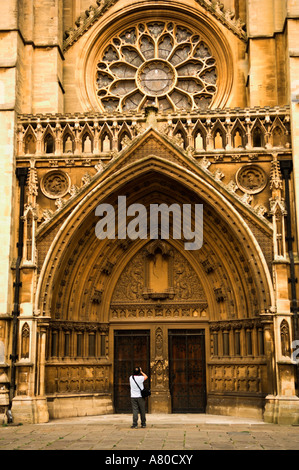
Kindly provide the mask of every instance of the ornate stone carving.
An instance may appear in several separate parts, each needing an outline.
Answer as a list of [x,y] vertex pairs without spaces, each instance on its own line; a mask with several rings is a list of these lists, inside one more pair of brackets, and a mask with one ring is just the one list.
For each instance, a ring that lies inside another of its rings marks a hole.
[[212,392],[245,392],[255,394],[261,392],[262,380],[263,366],[259,365],[226,365],[223,364],[219,365],[210,365],[210,384]]
[[153,382],[153,386],[158,389],[164,389],[167,387],[168,381],[168,372],[169,368],[168,361],[166,360],[158,359],[150,363],[151,367],[151,373]]
[[281,323],[280,328],[281,349],[281,355],[283,356],[290,357],[290,334],[288,322],[284,319]]
[[201,263],[206,273],[209,274],[213,272],[214,270],[214,268],[211,263],[209,259],[206,259],[201,262]]
[[125,318],[129,319],[136,318],[145,318],[154,320],[156,317],[171,318],[182,318],[187,317],[197,319],[203,318],[206,319],[208,306],[207,302],[189,303],[185,303],[175,304],[162,301],[164,305],[158,304],[155,305],[146,303],[135,306],[134,304],[119,304],[121,305],[112,304],[110,310],[110,315],[112,319]]
[[257,165],[253,165],[249,164],[251,165],[246,165],[240,168],[236,174],[236,182],[239,188],[244,192],[250,194],[256,194],[262,191],[266,187],[267,183],[267,179],[266,175],[262,169],[262,168]]
[[[91,5],[85,12],[85,13],[78,17],[73,27],[64,32],[64,50],[66,50],[88,30],[98,19],[101,16],[119,0],[96,0],[97,8]],[[224,5],[218,0],[215,3],[210,0],[196,0],[202,7],[208,11],[223,24],[242,40],[246,40],[246,34],[244,30],[245,25],[240,18],[236,18],[234,12],[229,9],[224,9]]]
[[85,185],[89,184],[92,179],[92,177],[89,173],[85,173],[82,178],[82,182],[84,186]]
[[84,331],[90,332],[94,331],[107,332],[108,330],[108,325],[104,323],[92,322],[73,321],[63,320],[52,320],[49,325],[51,329],[52,330],[75,331],[86,332]]
[[85,392],[90,393],[99,392],[101,393],[109,391],[109,373],[110,367],[103,365],[94,366],[96,365],[86,366],[81,365],[75,366],[54,366],[48,365],[46,368],[46,393],[52,394],[55,393],[74,393]]
[[[46,115],[42,116],[29,115],[19,116],[18,149],[19,156],[24,155],[24,143],[28,134],[35,125],[38,129],[38,143],[40,147],[35,153],[46,156],[44,143],[50,129],[55,141],[55,157],[61,156],[61,160],[57,158],[49,160],[50,166],[57,167],[62,160],[65,166],[74,166],[77,161],[73,159],[73,155],[81,155],[83,166],[90,166],[94,164],[88,154],[81,152],[84,146],[85,124],[88,128],[88,134],[93,142],[93,154],[98,155],[102,153],[115,158],[121,149],[121,142],[124,135],[123,118],[124,120],[124,111],[120,114],[115,114],[113,123],[103,117],[95,118],[94,114],[90,114],[67,116]],[[157,128],[177,145],[182,144],[191,155],[191,149],[195,148],[197,153],[204,150],[213,149],[213,136],[224,115],[209,109],[204,111],[200,108],[192,113],[192,120],[190,124],[190,115],[183,109],[176,110],[176,119],[165,116],[163,121],[160,117]],[[237,114],[228,108],[225,113],[225,122],[221,127],[223,142],[231,141],[231,128],[240,122],[244,128],[242,136],[245,147],[239,148],[234,141],[232,149],[238,148],[238,155],[231,154],[230,158],[240,162],[243,158],[252,162],[258,158],[258,154],[248,152],[251,144],[253,131],[252,124],[256,120],[257,114],[254,110],[240,110]],[[258,116],[262,126],[263,142],[266,142],[266,127],[270,127],[269,139],[273,138],[277,116],[279,114],[280,128],[283,138],[282,148],[290,149],[289,109],[285,108],[267,110],[258,110]],[[146,113],[138,115],[137,119],[131,122],[132,116],[130,111],[127,115],[128,121],[125,129],[129,139],[135,138],[145,130],[148,125]],[[69,132],[76,135],[76,145],[72,147],[72,152],[65,154],[61,144],[59,134]],[[206,170],[211,163],[205,157],[199,159],[198,164]],[[264,143],[264,152],[272,157],[272,151]],[[223,154],[217,154],[215,161],[223,159]],[[103,167],[99,163],[96,167],[97,171],[102,171]],[[60,127],[59,133],[55,131],[57,122]],[[182,137],[179,143],[179,133]],[[180,126],[176,126],[179,120]],[[249,128],[247,133],[245,127]]]
[[148,262],[154,259],[155,249],[159,244],[150,244],[130,261],[119,278],[112,297],[110,312],[111,318],[128,318],[139,317],[153,319],[156,317],[173,318],[186,317],[195,318],[206,317],[208,306],[205,293],[199,279],[188,261],[178,252],[172,249],[170,245],[163,242],[162,247],[163,252],[170,264],[166,271],[166,276],[165,280],[169,282],[162,293],[155,290],[155,284],[150,290],[148,280]]
[[52,199],[56,199],[61,198],[66,195],[69,191],[70,187],[70,179],[67,173],[63,171],[59,170],[54,170],[46,173],[43,177],[41,181],[41,189],[44,195]]
[[32,159],[30,162],[30,167],[28,172],[27,183],[27,191],[28,203],[32,203],[34,205],[36,200],[36,196],[38,196],[38,182],[37,171],[35,167],[35,163]]
[[99,290],[95,289],[92,297],[92,303],[96,304],[100,304],[101,303],[103,291],[101,290]]
[[156,329],[155,336],[155,356],[158,357],[163,357],[163,333],[161,328],[160,327]]
[[99,106],[104,111],[125,111],[134,110],[139,111],[147,106],[154,106],[161,111],[168,111],[180,109],[192,110],[197,108],[204,109],[208,108],[217,90],[216,61],[203,39],[197,31],[176,22],[167,22],[162,20],[153,22],[143,22],[122,31],[107,44],[100,56],[97,66],[96,84]]
[[102,272],[107,275],[110,275],[113,269],[114,265],[114,263],[113,263],[108,260],[107,260],[105,264],[102,269]]
[[30,332],[30,328],[27,322],[23,324],[21,335],[21,359],[28,359],[29,357],[29,346]]
[[[132,259],[123,272],[116,286],[112,299],[112,304],[119,302],[125,303],[129,301],[142,302],[146,299],[158,300],[162,298],[169,299],[170,304],[173,296],[177,302],[196,301],[206,302],[206,298],[201,284],[193,269],[187,260],[178,252],[174,252],[172,262],[168,274],[168,278],[174,278],[169,284],[165,285],[165,296],[163,297],[161,292],[157,292],[158,296],[155,296],[155,290],[150,288],[151,284],[148,283],[146,269],[151,251],[152,244],[144,251],[137,254],[133,260]],[[166,257],[170,256],[171,250],[164,253]],[[163,245],[170,247],[165,242]],[[156,260],[153,257],[153,262]]]
[[162,328],[158,327],[155,332],[155,345],[154,356],[155,360],[151,364],[151,372],[153,383],[153,388],[164,389],[168,386],[168,361],[164,359],[165,355],[163,350],[164,348],[163,333]]
[[218,303],[223,302],[225,298],[224,294],[223,293],[222,288],[214,288],[214,292],[217,304]]

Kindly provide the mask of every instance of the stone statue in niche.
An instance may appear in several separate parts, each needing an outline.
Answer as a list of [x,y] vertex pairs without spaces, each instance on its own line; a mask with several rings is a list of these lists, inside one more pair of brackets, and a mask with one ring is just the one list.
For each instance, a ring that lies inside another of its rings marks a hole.
[[72,153],[73,149],[73,144],[71,139],[70,136],[68,136],[65,142],[65,146],[64,151],[66,153]]
[[200,132],[198,132],[195,139],[195,149],[198,150],[203,150],[204,148],[204,142],[202,136]]
[[175,140],[178,146],[182,147],[183,149],[185,144],[184,139],[181,132],[178,132],[175,136]]
[[102,151],[105,152],[110,152],[111,148],[111,143],[108,135],[106,134],[105,138],[103,139],[102,146]]
[[158,240],[148,245],[144,253],[145,267],[145,283],[144,298],[151,298],[155,300],[168,298],[173,296],[173,286],[171,281],[172,277],[173,253],[169,245],[161,240]]
[[163,357],[163,333],[161,328],[157,328],[156,332],[155,349],[155,353],[156,357]]
[[[111,305],[135,302],[142,304],[149,302],[163,300],[163,302],[168,302],[174,299],[179,302],[200,301],[206,301],[206,296],[202,285],[195,271],[186,258],[169,244],[161,240],[157,240],[145,246],[145,249],[137,253],[134,258],[130,260],[120,276],[115,288],[111,301]],[[178,316],[180,311],[171,310],[171,315]],[[201,309],[196,313],[200,315]]]
[[168,282],[168,263],[167,258],[163,257],[162,253],[159,249],[149,261],[149,288],[151,292],[157,292],[155,293],[167,291],[168,287],[169,287]]
[[280,329],[281,345],[281,352],[282,356],[290,357],[290,339],[289,326],[286,320],[283,320],[281,323]]
[[25,154],[35,154],[36,150],[36,141],[32,135],[30,134],[28,134],[26,139],[25,142]]
[[21,357],[22,359],[26,359],[29,358],[29,345],[30,329],[28,323],[25,323],[22,328],[21,341]]
[[92,144],[89,136],[87,135],[84,141],[83,152],[86,153],[91,153],[92,151]]

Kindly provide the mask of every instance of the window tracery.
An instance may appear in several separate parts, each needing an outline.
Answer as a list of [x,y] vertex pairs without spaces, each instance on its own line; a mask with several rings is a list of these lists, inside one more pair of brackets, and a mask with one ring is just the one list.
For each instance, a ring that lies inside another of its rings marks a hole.
[[157,107],[161,111],[167,111],[205,109],[210,106],[217,91],[217,78],[216,61],[202,37],[194,30],[179,23],[166,21],[143,22],[133,27],[128,28],[112,38],[101,53],[97,63],[96,80],[96,91],[101,108],[106,112],[140,110],[149,105]]

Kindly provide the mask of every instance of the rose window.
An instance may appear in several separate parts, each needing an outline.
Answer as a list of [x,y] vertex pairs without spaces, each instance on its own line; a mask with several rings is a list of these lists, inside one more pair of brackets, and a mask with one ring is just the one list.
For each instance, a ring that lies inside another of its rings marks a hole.
[[126,29],[112,39],[103,51],[97,64],[96,81],[97,96],[102,109],[107,112],[116,111],[142,110],[146,106],[155,106],[161,111],[205,109],[210,106],[217,91],[217,83],[216,62],[207,45],[198,33],[185,26],[171,22],[143,22],[133,27]]

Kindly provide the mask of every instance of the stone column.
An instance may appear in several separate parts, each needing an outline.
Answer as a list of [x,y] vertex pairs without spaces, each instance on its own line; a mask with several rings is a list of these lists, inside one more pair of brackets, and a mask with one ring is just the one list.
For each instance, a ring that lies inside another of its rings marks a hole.
[[41,396],[45,396],[45,373],[46,351],[46,334],[48,325],[44,320],[40,320],[39,325],[39,358],[40,356],[39,365],[39,393],[37,393]]

